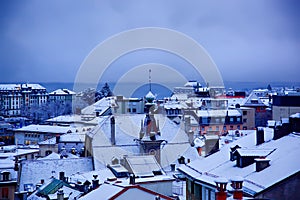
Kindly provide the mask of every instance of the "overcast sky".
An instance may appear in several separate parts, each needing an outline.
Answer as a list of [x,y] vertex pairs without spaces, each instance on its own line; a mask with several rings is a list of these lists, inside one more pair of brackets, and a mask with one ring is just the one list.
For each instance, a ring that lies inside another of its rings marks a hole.
[[[217,0],[201,1],[179,1],[171,0],[167,1],[117,0],[104,1],[70,0],[23,0],[1,0],[0,5],[0,82],[73,82],[81,64],[90,51],[107,38],[120,32],[135,28],[148,27],[159,27],[172,29],[183,33],[194,39],[204,47],[216,64],[224,80],[235,81],[299,81],[300,67],[300,5],[299,1],[275,0],[221,1]],[[110,66],[107,76],[123,76],[124,71],[120,70],[120,66],[126,66],[125,71],[135,66],[153,62],[159,63],[184,70],[188,64],[172,55],[162,52],[148,50],[137,52],[121,58]],[[195,79],[192,74],[186,73],[187,79]]]

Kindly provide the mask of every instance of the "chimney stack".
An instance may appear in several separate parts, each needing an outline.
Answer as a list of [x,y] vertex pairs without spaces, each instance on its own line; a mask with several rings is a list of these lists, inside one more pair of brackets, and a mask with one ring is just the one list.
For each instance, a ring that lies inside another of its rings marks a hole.
[[130,178],[129,183],[129,184],[134,185],[135,185],[135,175],[133,174],[131,174],[129,178]]
[[243,178],[239,176],[234,176],[236,177],[231,178],[231,186],[233,189],[233,199],[241,200],[243,199],[243,195],[242,184],[244,179]]
[[58,144],[60,139],[60,135],[56,135],[56,144]]
[[64,200],[64,193],[62,189],[59,189],[57,193],[57,200]]
[[264,143],[264,131],[263,127],[257,127],[256,132],[256,145],[260,145],[260,144]]
[[116,144],[115,131],[115,118],[113,116],[110,118],[111,126],[111,144],[114,145]]
[[188,133],[188,132],[191,128],[191,123],[190,116],[185,116],[184,120],[185,118],[185,132]]
[[228,181],[227,179],[221,177],[215,180],[217,192],[216,190],[216,200],[226,200],[227,198],[227,192],[226,188]]
[[65,181],[65,174],[62,170],[62,172],[59,172],[59,180]]
[[92,181],[92,185],[93,189],[95,189],[99,187],[99,180],[97,179],[98,175],[93,175],[94,179]]

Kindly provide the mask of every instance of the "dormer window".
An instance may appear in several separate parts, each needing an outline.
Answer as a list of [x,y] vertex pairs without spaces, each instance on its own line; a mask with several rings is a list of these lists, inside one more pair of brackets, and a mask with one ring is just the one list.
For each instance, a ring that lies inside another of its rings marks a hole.
[[1,172],[1,181],[10,181],[11,177],[11,176],[10,172],[6,171],[2,171],[4,172]]

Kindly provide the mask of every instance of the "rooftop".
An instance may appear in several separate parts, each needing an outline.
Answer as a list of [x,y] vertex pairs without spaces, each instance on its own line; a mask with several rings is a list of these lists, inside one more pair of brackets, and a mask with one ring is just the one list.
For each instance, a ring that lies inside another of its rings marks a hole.
[[[290,134],[277,140],[270,140],[260,145],[256,145],[256,134],[250,134],[234,142],[221,148],[219,152],[213,154],[201,160],[197,160],[179,168],[183,172],[189,176],[211,185],[213,188],[215,185],[214,180],[219,177],[230,179],[234,176],[240,176],[244,178],[243,191],[253,196],[267,189],[277,183],[294,174],[299,172],[300,168],[300,161],[298,158],[300,151],[299,147],[300,143],[300,136],[295,134]],[[236,162],[230,161],[229,157],[230,147],[234,146],[238,145],[247,150],[238,150],[246,155],[260,154],[262,156],[266,156],[270,161],[270,166],[259,172],[255,172],[255,163],[243,168],[236,167]]]
[[20,132],[30,132],[47,133],[60,133],[62,134],[70,132],[75,132],[76,130],[76,128],[72,127],[59,126],[43,125],[29,125],[15,130],[15,131]]

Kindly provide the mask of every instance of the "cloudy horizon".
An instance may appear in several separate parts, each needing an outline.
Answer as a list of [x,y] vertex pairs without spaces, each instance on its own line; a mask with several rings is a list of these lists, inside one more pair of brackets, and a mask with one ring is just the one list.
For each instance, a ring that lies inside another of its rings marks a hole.
[[[224,81],[270,82],[283,81],[298,82],[300,59],[298,55],[300,47],[299,15],[297,9],[300,4],[296,1],[232,1],[228,2],[210,1],[194,1],[190,3],[178,1],[152,1],[148,3],[144,1],[47,1],[38,1],[34,0],[18,1],[1,1],[0,36],[1,45],[0,68],[0,82],[73,82],[82,62],[97,45],[114,35],[131,29],[147,27],[160,27],[178,31],[192,38],[203,46],[217,66]],[[172,67],[185,75],[186,79],[199,79],[189,69],[189,64],[167,53],[156,51],[143,50],[121,57],[108,68],[106,79],[115,81],[111,76],[121,77],[128,71],[136,66],[148,63],[160,63]]]

